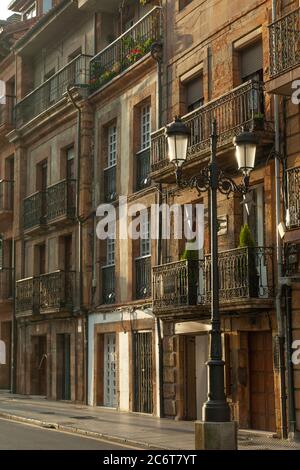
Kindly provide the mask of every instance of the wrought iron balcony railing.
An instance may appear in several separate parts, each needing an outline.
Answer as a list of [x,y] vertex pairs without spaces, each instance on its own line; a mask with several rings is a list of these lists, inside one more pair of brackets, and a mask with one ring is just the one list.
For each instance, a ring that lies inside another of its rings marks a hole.
[[39,304],[41,312],[49,310],[59,310],[62,308],[71,308],[75,306],[75,272],[58,271],[39,276],[39,295],[40,299]]
[[39,191],[24,199],[23,204],[23,219],[24,230],[28,230],[37,227],[42,226],[46,224],[47,204],[47,199],[45,191]]
[[1,98],[0,107],[0,126],[7,125],[5,126],[10,126],[14,124],[14,114],[15,100],[15,96],[6,95],[6,96]]
[[117,166],[115,165],[110,167],[109,167],[104,170],[104,198],[106,202],[111,202],[116,200],[117,196],[116,172],[116,170]]
[[[219,269],[220,303],[229,303],[236,300],[269,299],[274,296],[273,248],[256,247],[254,248],[240,248],[219,253]],[[201,304],[208,304],[211,300],[211,267],[210,254],[202,260],[194,261],[185,260],[154,267],[153,272],[153,304],[155,308],[159,308],[186,306]]]
[[0,268],[0,301],[11,299],[13,295],[13,274],[14,272],[12,268]]
[[288,228],[293,228],[300,227],[300,167],[295,167],[287,170],[287,180],[288,208],[289,216],[287,222]]
[[0,180],[0,212],[9,212],[13,210],[14,194],[14,183],[13,181],[5,180]]
[[139,190],[143,189],[149,186],[151,182],[149,175],[150,173],[150,148],[145,150],[144,150],[137,153],[136,158],[136,189]]
[[48,274],[16,281],[16,311],[18,315],[44,313],[47,311],[57,311],[63,308],[73,308],[75,305],[75,294],[76,290],[75,285],[75,272],[56,271]]
[[273,78],[299,65],[300,65],[300,8],[297,9],[278,19],[276,21],[269,25],[270,59],[270,76]]
[[112,265],[110,266],[106,266],[102,267],[102,303],[105,304],[114,304],[116,299],[115,284],[115,267],[116,266]]
[[47,222],[49,222],[62,218],[66,217],[72,219],[75,217],[76,205],[76,180],[64,180],[47,188]]
[[88,87],[90,80],[89,72],[90,56],[85,55],[81,55],[74,59],[34,90],[17,103],[15,108],[16,122],[16,127],[20,128],[31,120],[39,115],[57,103],[63,98],[68,86],[72,85],[82,87]]
[[91,89],[95,90],[99,89],[121,73],[137,62],[149,52],[153,43],[161,40],[161,8],[157,6],[154,8],[108,46],[97,54],[91,61],[91,77],[90,81]]
[[145,299],[151,297],[151,255],[143,257],[137,258],[136,257],[135,264],[136,288],[135,295],[136,299]]
[[[188,114],[182,118],[185,123],[190,129],[190,135],[188,147],[188,159],[198,156],[206,152],[210,149],[210,144],[211,124],[214,118],[217,119],[219,139],[218,140],[218,148],[231,143],[234,136],[241,132],[243,127],[249,128],[253,127],[258,130],[263,130],[266,123],[264,112],[264,84],[256,81],[250,81],[232,90],[224,95],[202,106]],[[168,165],[169,161],[167,157],[167,145],[165,133],[165,127],[151,134],[151,171],[153,172],[161,169]]]
[[38,278],[31,277],[29,278],[23,279],[16,282],[16,315],[30,314],[34,314],[38,312],[39,306],[39,285]]

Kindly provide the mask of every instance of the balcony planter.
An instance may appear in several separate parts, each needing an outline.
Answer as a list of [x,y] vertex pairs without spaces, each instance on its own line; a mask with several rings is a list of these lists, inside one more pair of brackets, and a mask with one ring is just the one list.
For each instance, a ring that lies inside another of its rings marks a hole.
[[256,131],[264,131],[265,123],[265,118],[263,114],[256,114],[253,119],[253,130]]
[[[249,227],[246,223],[242,228],[240,234],[240,239],[239,248],[247,248],[247,257],[248,265],[247,280],[250,298],[259,298],[259,276],[256,265],[256,247],[255,242]],[[242,278],[242,274],[241,272],[239,274]],[[241,271],[241,267],[238,269]]]

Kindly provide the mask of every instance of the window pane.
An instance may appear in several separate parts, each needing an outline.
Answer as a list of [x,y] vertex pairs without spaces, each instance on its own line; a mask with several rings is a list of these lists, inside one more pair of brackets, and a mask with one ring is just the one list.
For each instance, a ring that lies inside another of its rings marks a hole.
[[52,0],[43,0],[43,13],[47,13],[52,7]]
[[146,213],[141,214],[141,218],[140,237],[141,235],[140,242],[140,256],[145,256],[149,255],[151,251],[150,230],[150,218],[148,212],[144,212]]
[[147,105],[142,108],[141,113],[141,150],[143,150],[150,147],[151,139],[150,141],[151,129],[151,109],[150,105]]
[[117,129],[115,125],[108,127],[108,167],[114,166],[116,164],[117,156]]

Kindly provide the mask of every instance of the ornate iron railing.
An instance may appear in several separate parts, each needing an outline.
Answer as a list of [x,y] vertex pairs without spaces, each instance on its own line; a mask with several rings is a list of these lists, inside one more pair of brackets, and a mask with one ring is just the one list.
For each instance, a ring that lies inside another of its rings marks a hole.
[[16,314],[23,314],[27,313],[29,314],[33,314],[38,312],[39,304],[39,287],[38,278],[31,277],[29,278],[23,279],[16,282]]
[[24,199],[23,203],[24,203],[23,217],[24,221],[24,230],[28,230],[35,227],[43,225],[46,223],[46,191],[39,191],[34,194]]
[[97,90],[103,86],[143,57],[150,52],[151,46],[154,42],[159,41],[161,37],[161,7],[156,7],[143,17],[130,28],[104,49],[97,54],[91,61],[90,84],[92,90]]
[[159,308],[170,306],[171,307],[195,305],[203,302],[203,298],[200,292],[201,284],[203,287],[203,279],[201,283],[201,276],[203,276],[203,261],[198,261],[180,260],[182,261],[168,263],[164,265],[157,266],[153,268],[152,286],[153,294],[153,301],[154,307]]
[[47,221],[49,222],[62,217],[74,218],[76,209],[76,180],[64,180],[47,188]]
[[145,299],[151,297],[151,256],[144,257],[136,258],[135,262],[135,266],[136,286],[135,295],[136,299]]
[[[219,253],[218,261],[219,271],[219,294],[221,302],[227,302],[236,299],[267,298],[273,297],[274,293],[273,249],[265,247],[247,247],[243,248],[239,248]],[[211,258],[208,254],[205,258],[205,298],[208,303],[211,299]]]
[[6,300],[12,298],[13,294],[13,278],[14,270],[11,268],[0,268],[0,300]]
[[294,67],[300,64],[300,8],[297,9],[278,19],[276,21],[269,25],[270,60],[270,76],[274,77],[289,70]]
[[65,307],[72,308],[75,304],[75,272],[67,272],[59,270],[58,271],[39,276],[39,287],[40,309],[41,312],[48,310],[58,310]]
[[136,158],[136,189],[139,190],[143,189],[149,186],[151,182],[149,175],[150,173],[150,148],[145,150],[144,150],[137,153]]
[[14,124],[14,114],[15,100],[15,96],[6,95],[6,96],[1,98],[0,107],[0,126],[5,125],[10,125]]
[[[215,118],[218,124],[218,148],[231,143],[234,136],[241,132],[243,127],[249,128],[253,127],[263,131],[266,120],[264,114],[264,84],[256,81],[250,81],[232,90],[224,95],[202,106],[188,114],[182,118],[185,123],[189,128],[191,133],[189,138],[188,153],[188,159],[198,156],[209,150],[210,146],[211,124]],[[164,128],[163,128],[151,134],[151,170],[156,171],[170,164],[167,157],[167,145]]]
[[300,166],[295,168],[289,169],[287,171],[287,184],[288,204],[289,218],[288,223],[288,227],[291,228],[300,227]]
[[102,267],[102,303],[105,304],[114,304],[116,299],[115,284],[115,266],[113,265],[111,266],[106,266]]
[[70,85],[85,87],[89,86],[90,79],[89,72],[90,56],[84,55],[80,55],[65,66],[16,104],[15,112],[16,116],[16,127],[19,128],[60,101]]
[[109,167],[104,170],[104,198],[106,202],[111,202],[115,200],[116,200],[117,195],[116,174],[116,165]]
[[[271,298],[274,294],[273,248],[256,247],[254,248],[240,248],[219,253],[218,265],[219,269],[220,302],[230,302],[238,299],[265,298]],[[210,255],[206,255],[204,260],[195,261],[185,260],[154,267],[153,272],[153,305],[157,308],[186,306],[209,303],[211,299],[211,262]]]
[[13,187],[14,182],[13,181],[5,180],[0,180],[0,212],[3,211],[13,211],[14,193],[14,185]]

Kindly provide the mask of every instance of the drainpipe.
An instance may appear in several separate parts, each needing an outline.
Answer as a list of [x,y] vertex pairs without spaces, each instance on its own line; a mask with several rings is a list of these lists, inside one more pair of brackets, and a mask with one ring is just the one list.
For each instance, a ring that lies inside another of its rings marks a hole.
[[289,429],[288,436],[291,440],[295,438],[296,430],[296,412],[295,407],[294,384],[294,376],[292,358],[292,345],[293,341],[292,324],[292,290],[291,283],[290,281],[284,286],[285,292],[285,299],[286,321],[286,335],[287,349],[286,353],[287,369],[287,374],[288,396],[289,397],[288,404],[288,413]]
[[15,271],[16,273],[15,258],[15,241],[13,238],[12,245],[12,265],[13,269],[12,276],[12,289],[13,305],[12,320],[11,343],[11,361],[10,367],[11,365],[10,376],[10,391],[12,394],[16,393],[16,357],[17,359],[16,348],[17,344],[16,340],[17,336],[16,313],[16,289],[15,284],[16,278]]
[[[157,120],[156,125],[159,130],[162,126],[162,78],[163,56],[163,47],[162,43],[154,43],[151,49],[152,58],[156,61],[157,65]],[[163,352],[161,320],[155,317],[155,324],[157,333],[159,378],[159,416],[163,417],[164,413],[163,398]],[[158,213],[158,229],[157,252],[157,265],[162,264],[162,214],[160,210]],[[160,208],[162,204],[162,185],[160,182],[157,189],[158,207]]]
[[[274,112],[275,134],[275,188],[276,210],[276,248],[277,270],[277,291],[275,304],[277,325],[277,335],[279,350],[280,385],[281,433],[283,438],[287,438],[286,395],[285,372],[285,360],[284,341],[285,343],[283,324],[281,306],[281,294],[280,283],[282,275],[282,251],[281,240],[278,229],[281,219],[281,191],[280,168],[280,136],[279,113],[279,99],[278,95],[274,95]],[[272,21],[276,21],[276,0],[272,0]]]

